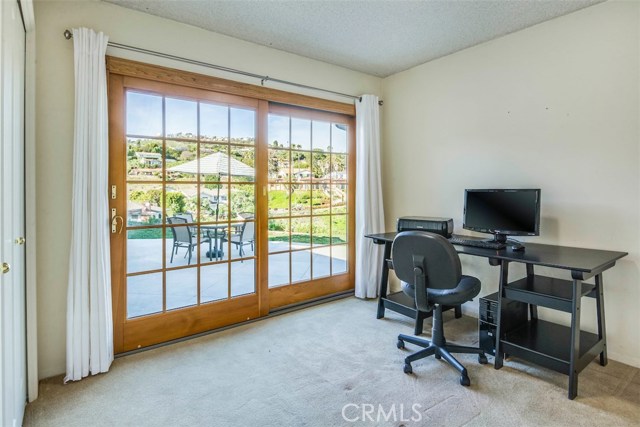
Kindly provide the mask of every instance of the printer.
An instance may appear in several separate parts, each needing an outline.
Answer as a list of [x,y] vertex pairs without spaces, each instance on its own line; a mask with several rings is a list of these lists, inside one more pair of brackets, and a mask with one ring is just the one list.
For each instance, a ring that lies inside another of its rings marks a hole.
[[451,238],[453,231],[453,219],[451,218],[430,217],[412,216],[406,216],[402,217],[399,217],[397,221],[397,231],[399,232],[403,231],[416,230],[434,233],[441,235],[446,238]]

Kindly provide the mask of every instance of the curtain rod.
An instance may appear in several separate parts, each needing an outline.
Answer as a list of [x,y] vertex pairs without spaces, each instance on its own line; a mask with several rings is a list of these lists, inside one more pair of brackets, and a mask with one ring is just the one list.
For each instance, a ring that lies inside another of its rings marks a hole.
[[[146,54],[163,58],[205,67],[231,73],[238,74],[258,79],[260,80],[262,86],[268,81],[294,86],[300,88],[328,93],[339,96],[361,101],[361,96],[357,96],[329,90],[306,85],[261,75],[240,70],[228,67],[213,64],[159,52],[108,41],[108,46],[120,49]],[[67,29],[63,34],[67,40],[71,39],[73,35],[71,31]],[[377,104],[384,105],[381,99]]]

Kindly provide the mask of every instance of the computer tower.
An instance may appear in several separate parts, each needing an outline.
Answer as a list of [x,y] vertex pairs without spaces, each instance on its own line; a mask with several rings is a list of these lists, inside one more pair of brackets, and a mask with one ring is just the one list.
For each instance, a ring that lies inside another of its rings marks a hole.
[[[495,356],[495,349],[497,326],[497,322],[498,292],[479,298],[479,347],[483,349],[486,354]],[[528,317],[527,304],[522,302],[503,299],[503,317],[502,319],[503,335],[527,323]]]

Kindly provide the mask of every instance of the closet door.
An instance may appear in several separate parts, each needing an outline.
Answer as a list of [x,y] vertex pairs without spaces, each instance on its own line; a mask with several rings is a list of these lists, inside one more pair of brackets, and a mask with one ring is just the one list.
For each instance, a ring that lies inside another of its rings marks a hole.
[[2,43],[0,47],[0,248],[0,261],[2,268],[0,275],[0,370],[1,375],[0,424],[7,426],[21,426],[26,400],[25,274],[25,264],[24,237],[25,233],[24,214],[24,93],[25,33],[20,11],[16,1],[1,1],[0,6],[0,28]]

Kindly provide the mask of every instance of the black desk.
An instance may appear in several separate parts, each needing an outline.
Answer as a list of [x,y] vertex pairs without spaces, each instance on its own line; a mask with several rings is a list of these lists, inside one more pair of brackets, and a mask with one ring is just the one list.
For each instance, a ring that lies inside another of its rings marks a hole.
[[[495,369],[501,369],[506,354],[522,358],[565,374],[569,375],[568,398],[573,399],[577,396],[578,375],[598,354],[602,366],[607,365],[606,335],[602,273],[615,265],[616,261],[628,253],[530,243],[526,243],[525,252],[518,252],[508,249],[496,250],[454,245],[458,253],[487,258],[492,266],[500,266],[497,331]],[[529,304],[530,320],[524,325],[506,333],[501,332],[504,327],[501,323],[501,308],[504,300],[514,300]],[[594,298],[596,302],[598,333],[593,334],[580,330],[581,301],[583,296]],[[563,311],[571,314],[571,327],[566,327],[538,319],[537,306]],[[557,279],[534,274],[534,266],[543,266],[571,271],[571,280]],[[390,257],[393,239],[397,232],[366,235],[377,244],[385,244],[385,260]],[[524,263],[526,267],[526,277],[511,282],[507,279],[510,262]],[[381,294],[377,317],[384,315],[384,301],[388,279],[388,268],[385,261],[382,272]],[[595,276],[594,284],[583,282]]]

